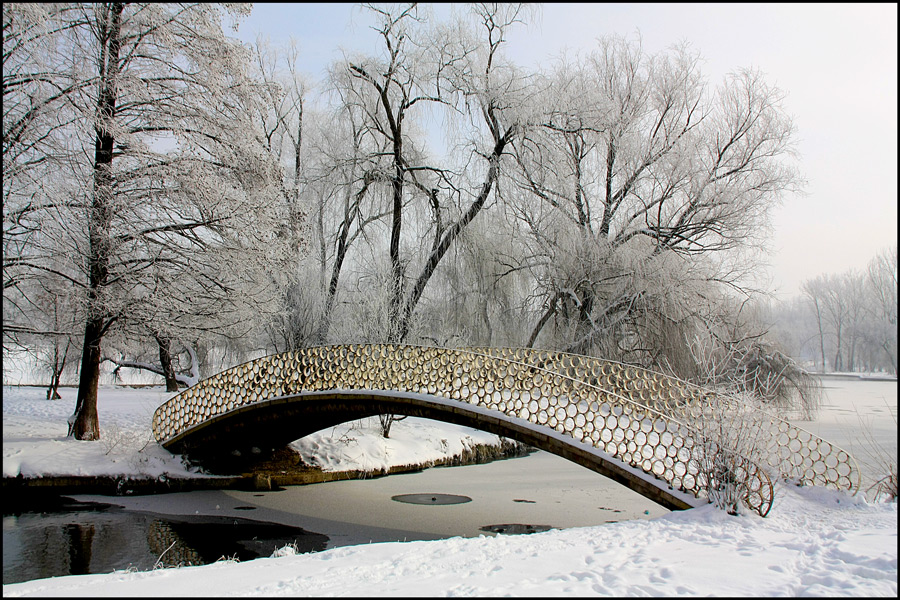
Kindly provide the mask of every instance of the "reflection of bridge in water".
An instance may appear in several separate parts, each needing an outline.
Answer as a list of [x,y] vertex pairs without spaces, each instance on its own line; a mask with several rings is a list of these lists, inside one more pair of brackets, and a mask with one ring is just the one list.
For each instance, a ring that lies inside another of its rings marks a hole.
[[727,466],[727,477],[746,482],[746,504],[764,516],[772,506],[774,477],[802,483],[858,490],[858,470],[847,452],[776,416],[748,408],[733,399],[656,372],[590,357],[529,349],[480,348],[452,349],[398,345],[350,345],[318,347],[261,358],[223,371],[182,392],[158,408],[153,417],[154,436],[166,449],[203,461],[283,446],[304,436],[339,423],[380,414],[412,415],[469,426],[518,440],[586,466],[673,510],[705,505],[709,488],[718,484],[710,459],[719,456]]

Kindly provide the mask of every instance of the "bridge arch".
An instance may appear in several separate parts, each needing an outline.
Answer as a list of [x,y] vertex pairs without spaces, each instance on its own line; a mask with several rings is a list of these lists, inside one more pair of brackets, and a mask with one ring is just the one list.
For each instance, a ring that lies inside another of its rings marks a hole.
[[514,438],[558,454],[610,477],[669,508],[687,508],[703,503],[709,476],[701,467],[711,448],[724,454],[749,485],[746,503],[764,516],[771,506],[773,491],[770,473],[803,482],[853,488],[852,475],[859,476],[848,453],[772,415],[755,415],[752,435],[764,442],[763,452],[754,457],[742,456],[723,439],[715,440],[700,426],[710,407],[740,408],[733,400],[653,371],[583,356],[525,349],[480,348],[452,349],[397,345],[320,346],[257,359],[210,377],[161,405],[154,415],[153,428],[157,441],[173,452],[214,454],[228,448],[236,440],[250,441],[264,439],[286,443],[345,420],[383,413],[410,414],[463,424]]
[[522,419],[507,416],[492,410],[431,395],[406,392],[361,390],[325,390],[277,397],[245,406],[211,418],[170,440],[166,448],[176,453],[184,453],[206,463],[238,437],[243,452],[265,445],[276,448],[315,432],[345,422],[382,414],[400,414],[425,418],[467,426],[510,438],[557,455],[591,469],[632,489],[671,510],[692,508],[707,503],[704,499],[658,483],[638,469],[625,465],[592,446],[576,442],[569,437]]

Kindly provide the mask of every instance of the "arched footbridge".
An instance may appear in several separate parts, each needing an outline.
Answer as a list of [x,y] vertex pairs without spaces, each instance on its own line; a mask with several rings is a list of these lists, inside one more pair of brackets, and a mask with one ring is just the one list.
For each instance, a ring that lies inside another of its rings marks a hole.
[[743,483],[745,504],[765,517],[773,503],[773,479],[782,478],[803,484],[858,490],[860,473],[848,452],[774,415],[718,393],[657,372],[591,357],[532,349],[496,348],[450,349],[403,345],[347,345],[316,347],[260,358],[220,372],[175,396],[155,410],[152,424],[155,437],[167,450],[194,458],[227,457],[237,448],[278,447],[325,428],[356,419],[381,414],[411,415],[464,425],[508,437],[561,456],[603,474],[670,509],[686,509],[707,503],[710,491],[735,480]]

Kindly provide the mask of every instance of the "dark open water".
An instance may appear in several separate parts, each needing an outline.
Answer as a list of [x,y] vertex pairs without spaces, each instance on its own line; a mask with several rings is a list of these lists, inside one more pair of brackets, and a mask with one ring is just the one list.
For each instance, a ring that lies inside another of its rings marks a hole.
[[176,516],[124,510],[114,506],[97,503],[79,503],[63,497],[59,503],[54,503],[32,510],[3,515],[3,584],[74,574],[107,573],[123,569],[150,570],[155,566],[166,567],[208,564],[225,557],[243,561],[270,556],[275,549],[294,543],[301,553],[325,550],[328,536],[290,526],[256,521],[246,518],[203,516]]

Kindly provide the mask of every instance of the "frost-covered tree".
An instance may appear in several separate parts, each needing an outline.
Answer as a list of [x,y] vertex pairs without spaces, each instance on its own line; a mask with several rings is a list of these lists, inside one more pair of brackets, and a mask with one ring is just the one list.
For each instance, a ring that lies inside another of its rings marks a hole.
[[252,117],[262,131],[266,149],[281,165],[284,173],[280,205],[282,220],[278,227],[278,235],[287,240],[291,256],[288,268],[278,276],[281,280],[278,310],[266,328],[269,343],[278,352],[309,345],[319,324],[320,287],[312,284],[315,280],[308,263],[312,249],[311,224],[319,213],[309,197],[314,195],[315,168],[316,156],[309,151],[309,130],[318,127],[315,117],[310,123],[307,97],[310,86],[297,69],[298,48],[293,39],[286,47],[273,47],[261,36],[253,47],[253,72],[265,84],[261,102],[257,105]]
[[[16,165],[30,165],[12,176],[14,184],[4,203],[4,228],[16,245],[5,244],[5,271],[11,281],[37,272],[69,281],[80,290],[85,319],[77,404],[69,432],[79,439],[98,439],[97,392],[102,341],[108,335],[156,339],[162,349],[166,341],[212,333],[240,335],[260,312],[266,312],[275,290],[269,272],[279,272],[285,257],[275,227],[274,199],[280,195],[281,173],[249,117],[262,90],[247,74],[248,56],[243,47],[223,35],[222,20],[226,12],[236,16],[248,9],[244,5],[103,3],[69,5],[41,12],[30,5],[4,5],[4,66],[41,74],[31,58],[39,54],[48,76],[31,77],[11,94],[18,106],[28,106],[31,98],[65,97],[56,103],[60,117],[32,120],[31,133],[41,144],[32,143],[15,155]],[[4,157],[7,161],[6,134],[14,118],[4,110]],[[50,268],[40,260],[48,254],[61,263]],[[17,51],[7,57],[8,36]]]
[[[834,351],[833,358],[829,361],[832,370],[839,371],[844,369],[845,347],[848,334],[851,310],[849,301],[850,287],[848,278],[835,274],[824,274],[802,283],[802,289],[815,306],[820,334],[820,344],[822,351],[822,363],[826,364],[825,347],[829,347]],[[855,278],[854,274],[848,273],[851,278]]]
[[[430,23],[426,6],[401,5],[390,7],[367,6],[383,50],[380,56],[352,56],[334,64],[321,94],[304,104],[299,198],[306,221],[310,253],[298,259],[298,283],[285,289],[282,309],[268,331],[275,347],[284,349],[316,343],[368,340],[451,339],[439,331],[449,321],[432,318],[425,313],[447,314],[441,306],[446,277],[468,278],[471,271],[480,272],[476,282],[480,318],[488,329],[492,324],[484,318],[494,290],[512,287],[491,277],[482,259],[488,256],[476,247],[459,247],[471,226],[493,234],[493,227],[475,219],[497,196],[501,161],[511,161],[508,152],[521,125],[528,90],[527,79],[501,56],[506,33],[525,10],[517,6],[474,5],[448,23]],[[272,139],[292,130],[280,95],[264,114]],[[260,60],[260,67],[285,90],[293,84],[275,77],[273,63]],[[435,138],[424,129],[440,120],[444,147],[434,147]],[[287,103],[288,112],[297,112],[295,104]],[[456,340],[476,338],[468,334]]]
[[479,346],[518,346],[522,344],[522,324],[523,304],[527,304],[534,292],[531,279],[520,270],[511,270],[511,256],[519,256],[522,249],[513,229],[506,225],[506,219],[496,214],[501,211],[494,209],[491,217],[473,222],[449,251],[449,258],[431,281],[430,292],[421,304],[417,328],[422,339],[429,343],[446,347],[474,345]]
[[[450,248],[486,205],[499,176],[500,164],[517,130],[516,94],[521,94],[522,78],[517,71],[502,59],[500,50],[506,30],[519,19],[520,8],[512,5],[472,6],[474,20],[466,25],[427,27],[423,6],[405,5],[389,8],[369,7],[377,20],[375,28],[383,43],[382,56],[351,57],[334,80],[348,109],[356,113],[363,151],[371,158],[368,192],[384,197],[386,247],[377,249],[386,256],[386,309],[388,330],[382,334],[385,340],[404,341],[410,333],[416,309],[428,285]],[[468,150],[443,159],[428,153],[421,129],[422,121],[436,112],[455,124],[458,136],[447,143],[467,142]]]
[[35,336],[54,337],[71,334],[71,328],[62,328],[53,314],[61,303],[71,307],[73,298],[65,296],[74,283],[58,255],[71,250],[70,246],[54,244],[53,234],[32,217],[38,211],[63,211],[73,203],[74,186],[67,187],[47,175],[70,167],[66,146],[59,141],[78,115],[71,108],[69,99],[90,84],[90,78],[80,78],[67,62],[51,60],[59,54],[59,40],[68,24],[80,20],[78,7],[61,4],[37,4],[19,5],[4,3],[3,9],[3,204],[4,226],[3,231],[4,349],[34,347]]
[[898,303],[897,246],[879,252],[869,263],[866,272],[866,288],[868,299],[866,312],[871,325],[867,327],[868,340],[873,347],[882,351],[874,353],[883,355],[885,364],[890,372],[897,373],[898,336]]
[[[352,129],[338,170],[346,182],[338,196],[342,205],[333,206],[333,231],[321,255],[329,256],[330,274],[324,294],[321,339],[391,341],[429,338],[421,326],[425,315],[418,309],[430,285],[455,246],[488,203],[499,179],[501,164],[518,129],[517,109],[525,82],[517,71],[502,59],[500,51],[506,30],[519,20],[522,9],[516,5],[473,5],[468,16],[447,24],[429,24],[426,5],[401,5],[385,7],[367,5],[382,46],[380,56],[351,56],[332,68],[331,92],[339,101],[340,116]],[[428,121],[446,123],[446,152],[430,147],[424,129]],[[339,285],[350,264],[355,272],[353,279]],[[386,434],[390,428],[390,416],[382,425]],[[334,312],[339,307],[344,317],[338,321]],[[340,306],[335,302],[340,293],[343,299]]]
[[798,184],[791,162],[793,125],[781,106],[782,94],[757,72],[742,70],[728,76],[718,87],[710,88],[699,69],[699,57],[685,46],[648,56],[637,43],[618,38],[604,38],[589,56],[561,61],[540,83],[540,126],[531,128],[517,148],[518,170],[515,183],[529,197],[514,209],[530,244],[527,265],[543,295],[540,311],[527,343],[559,345],[571,351],[593,353],[646,364],[672,363],[689,355],[686,345],[715,304],[709,301],[721,286],[749,294],[742,277],[754,264],[747,259],[765,234],[769,214],[782,193]]

